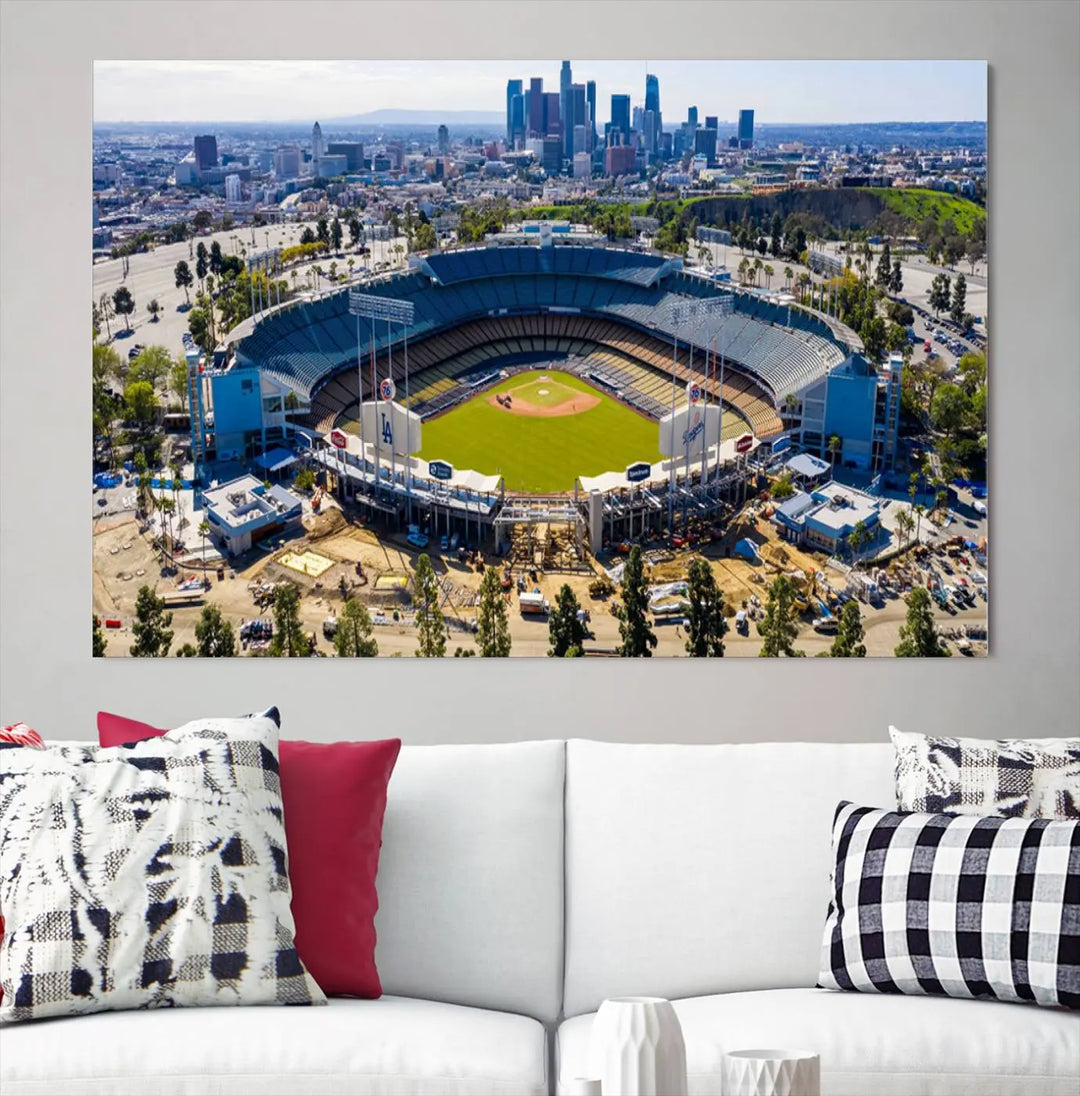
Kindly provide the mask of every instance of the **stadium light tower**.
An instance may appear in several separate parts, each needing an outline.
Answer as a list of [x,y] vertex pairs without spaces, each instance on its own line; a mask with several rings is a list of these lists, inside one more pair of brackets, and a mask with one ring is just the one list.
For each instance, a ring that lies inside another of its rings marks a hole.
[[[275,247],[265,251],[251,254],[247,259],[251,297],[251,304],[253,324],[258,323],[258,316],[263,311],[262,286],[260,282],[258,289],[258,309],[256,309],[256,282],[255,273],[260,270],[266,276],[267,286],[267,297],[265,307],[272,307],[273,302],[271,298],[269,278],[271,273],[280,268],[281,248]],[[280,289],[278,295],[278,304],[280,304]]]
[[[408,344],[407,333],[415,318],[415,305],[411,302],[369,294],[354,289],[349,291],[349,312],[357,317],[358,383],[358,414],[360,434],[361,458],[366,477],[366,461],[362,429],[363,382],[361,368],[360,317],[370,318],[371,324],[372,352],[372,396],[377,392],[375,352],[375,325],[377,320],[386,319],[388,326],[388,376],[392,376],[392,365],[389,334],[392,323],[400,323],[403,329],[406,411],[409,398]],[[409,419],[406,413],[406,444],[408,467],[406,477],[407,514],[410,524],[412,519],[411,498],[411,448]],[[375,494],[378,495],[380,460],[380,441],[376,433]]]
[[[701,347],[707,347],[733,309],[733,298],[730,294],[711,298],[678,300],[669,306],[669,316],[672,328],[673,345],[671,414],[673,431],[676,399],[678,387],[677,368],[677,356],[678,334],[681,329],[687,329],[686,342],[691,348],[696,341]],[[669,536],[674,535],[674,499],[676,482],[675,459],[672,454],[670,472],[668,497],[668,524]]]

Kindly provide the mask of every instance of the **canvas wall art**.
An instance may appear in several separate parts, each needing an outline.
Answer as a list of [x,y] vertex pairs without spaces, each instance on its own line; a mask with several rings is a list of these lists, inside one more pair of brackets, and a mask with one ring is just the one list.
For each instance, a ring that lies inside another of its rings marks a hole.
[[986,65],[972,62],[552,61],[161,62],[100,60],[94,65],[93,204],[93,655],[107,657],[801,657],[972,657],[988,651],[987,373],[988,317]]

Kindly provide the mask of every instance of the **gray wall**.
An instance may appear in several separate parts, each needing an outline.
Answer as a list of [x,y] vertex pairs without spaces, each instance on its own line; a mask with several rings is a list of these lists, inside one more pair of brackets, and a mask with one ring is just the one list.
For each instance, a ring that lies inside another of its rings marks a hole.
[[[713,741],[767,739],[881,740],[890,721],[904,728],[992,736],[1076,733],[1080,655],[1078,616],[1078,137],[1080,5],[1069,3],[570,4],[427,4],[422,19],[406,5],[303,4],[284,19],[285,4],[157,3],[147,5],[5,3],[2,29],[2,277],[0,301],[0,722],[24,719],[49,736],[86,738],[99,706],[164,724],[279,704],[288,736],[326,739],[401,735],[407,742],[484,741],[574,735],[626,740]],[[326,48],[362,51],[374,40],[382,56],[564,57],[633,57],[648,43],[650,56],[929,57],[990,60],[992,324],[993,656],[986,660],[767,663],[763,661],[552,664],[544,661],[422,663],[400,660],[345,666],[326,660],[288,666],[257,659],[223,663],[95,661],[89,655],[90,541],[88,534],[90,269],[88,259],[92,58],[325,55]]]

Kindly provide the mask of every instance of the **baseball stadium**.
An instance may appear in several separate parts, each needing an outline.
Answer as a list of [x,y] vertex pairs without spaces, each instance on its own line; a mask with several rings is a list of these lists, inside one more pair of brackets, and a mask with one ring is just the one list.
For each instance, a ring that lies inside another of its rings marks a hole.
[[[761,445],[792,437],[811,451],[827,441],[814,431],[832,377],[859,372],[861,342],[837,320],[776,294],[762,295],[684,268],[682,259],[610,244],[602,238],[536,226],[477,244],[411,257],[409,270],[370,278],[363,286],[261,312],[231,334],[228,376],[258,374],[264,410],[268,392],[289,395],[293,412],[235,435],[251,452],[283,437],[305,445],[305,456],[332,474],[343,497],[381,514],[396,528],[415,523],[431,534],[455,532],[479,541],[505,539],[518,523],[567,522],[595,551],[604,539],[672,530],[675,512],[708,517],[745,490],[746,460]],[[870,374],[872,410],[865,440],[867,452],[888,459],[881,440],[878,379]],[[228,399],[213,385],[218,455],[230,435]],[[192,417],[196,460],[206,455],[207,433]]]

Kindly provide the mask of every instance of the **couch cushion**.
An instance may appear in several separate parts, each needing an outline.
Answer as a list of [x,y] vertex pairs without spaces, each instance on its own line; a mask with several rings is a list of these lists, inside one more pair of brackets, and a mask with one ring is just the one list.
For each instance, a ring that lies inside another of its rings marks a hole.
[[565,745],[560,741],[486,745],[406,747],[401,752],[390,787],[378,877],[377,962],[385,993],[523,1013],[551,1023],[560,1014],[563,943],[563,802]]
[[606,996],[653,995],[671,999],[736,990],[815,986],[830,889],[832,819],[841,799],[890,808],[894,805],[893,752],[889,744],[624,745],[575,740],[567,744],[567,913],[565,1015],[595,1010]]
[[[913,1096],[1075,1096],[1080,1084],[1080,1015],[1028,1005],[972,1000],[857,995],[818,989],[792,989],[735,993],[674,1002],[686,1043],[690,1096],[712,1096],[719,1091],[723,1051],[765,1047],[811,1050],[821,1054],[821,1096]],[[567,1020],[559,1029],[557,1049],[560,1093],[570,1078],[588,1075],[592,1014]]]
[[0,1027],[0,1090],[7,1096],[256,1096],[457,1096],[542,1096],[547,1092],[545,1028],[530,1018],[430,1002],[384,997],[380,1000],[336,1000],[320,1009],[171,1009],[101,1015]]

